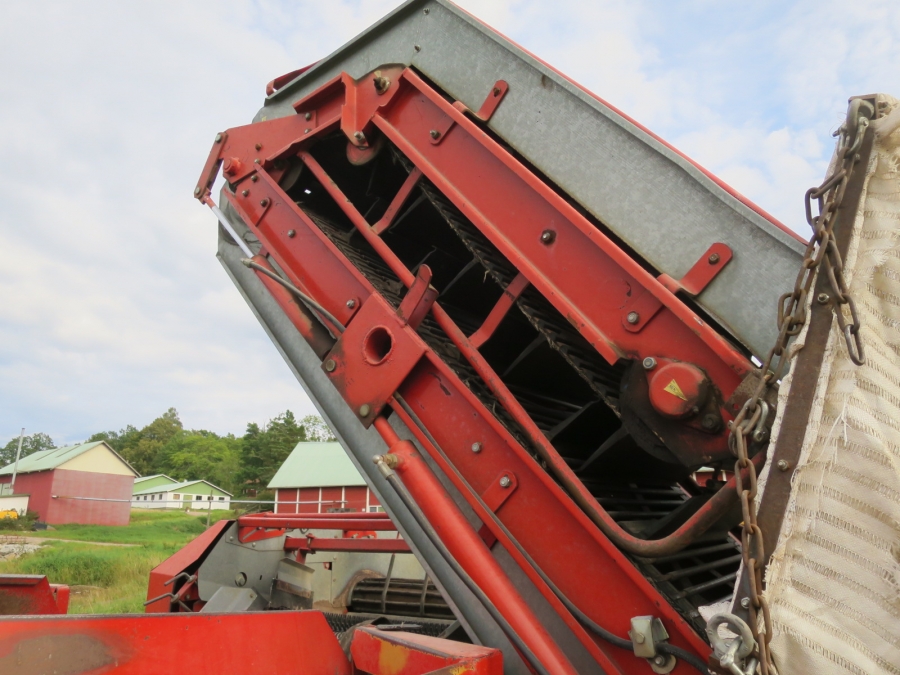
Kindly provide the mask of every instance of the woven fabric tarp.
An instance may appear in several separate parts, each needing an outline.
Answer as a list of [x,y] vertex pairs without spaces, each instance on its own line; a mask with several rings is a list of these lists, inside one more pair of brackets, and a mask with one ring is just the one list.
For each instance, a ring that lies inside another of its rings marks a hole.
[[[863,207],[858,216],[845,265],[849,286],[861,316],[866,363],[858,368],[850,360],[842,337],[833,324],[782,531],[767,573],[767,590],[774,626],[772,649],[780,675],[837,674],[900,674],[900,128],[900,106],[895,99],[881,97],[893,111],[874,123],[876,137],[873,155],[866,171]],[[790,388],[790,375],[781,388],[779,410],[783,410]],[[801,348],[805,336],[801,334],[794,348]]]

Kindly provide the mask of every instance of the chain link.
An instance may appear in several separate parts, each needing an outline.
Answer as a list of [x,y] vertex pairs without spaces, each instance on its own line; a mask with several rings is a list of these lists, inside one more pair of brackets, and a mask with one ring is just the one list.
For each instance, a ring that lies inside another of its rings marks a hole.
[[[778,675],[769,647],[772,635],[771,615],[763,590],[763,570],[765,551],[762,532],[757,523],[757,475],[748,450],[751,442],[765,440],[758,432],[763,427],[768,409],[764,400],[768,391],[783,374],[790,357],[788,350],[790,340],[802,330],[807,321],[807,301],[818,268],[823,261],[832,292],[833,308],[851,360],[861,366],[865,360],[860,331],[860,323],[855,304],[847,289],[843,273],[843,264],[833,233],[836,215],[854,168],[869,120],[874,114],[874,107],[866,101],[855,98],[850,104],[846,121],[835,134],[838,138],[837,155],[834,173],[819,186],[808,190],[805,198],[807,219],[813,231],[792,291],[781,296],[778,305],[778,338],[762,366],[763,375],[753,393],[730,426],[729,446],[737,458],[734,471],[742,512],[742,556],[750,589],[749,624],[756,642],[759,667],[762,675]],[[759,635],[759,613],[763,619],[764,635]],[[743,470],[747,471],[746,483],[740,474]],[[817,204],[817,214],[813,214],[813,201]]]

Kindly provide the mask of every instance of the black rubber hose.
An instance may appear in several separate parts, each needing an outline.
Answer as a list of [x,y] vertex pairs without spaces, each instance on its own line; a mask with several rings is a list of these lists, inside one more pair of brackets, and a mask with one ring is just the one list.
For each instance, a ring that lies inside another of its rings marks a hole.
[[[599,637],[614,646],[633,652],[633,644],[630,639],[621,637],[605,629],[593,621],[583,612],[565,595],[560,590],[534,560],[493,512],[486,506],[478,493],[473,490],[466,479],[460,474],[433,437],[401,395],[395,392],[394,397],[436,451],[441,454],[447,465],[453,467],[457,476],[470,492],[481,504],[486,513],[490,514],[493,521],[575,618]],[[700,658],[688,651],[665,643],[659,643],[656,651],[680,658],[697,669],[702,675],[708,675],[709,671],[708,665]]]
[[517,649],[521,653],[532,668],[540,675],[551,675],[495,606],[463,568],[459,564],[446,548],[437,533],[431,526],[428,520],[411,495],[400,480],[396,473],[391,470],[385,475],[386,481],[391,485],[414,519],[434,546],[438,552],[469,589],[478,599]]
[[342,332],[346,330],[345,326],[322,306],[291,283],[265,267],[248,258],[242,258],[241,261],[246,267],[251,268],[267,276],[285,287],[310,309],[317,312],[330,322]]

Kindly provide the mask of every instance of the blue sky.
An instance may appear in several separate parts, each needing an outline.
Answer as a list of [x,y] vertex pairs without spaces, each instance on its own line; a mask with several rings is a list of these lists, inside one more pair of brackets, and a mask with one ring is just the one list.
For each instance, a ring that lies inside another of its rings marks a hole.
[[[0,37],[0,232],[5,253],[0,279],[0,444],[25,430],[46,432],[59,442],[77,441],[98,430],[144,424],[174,405],[187,426],[240,434],[248,421],[263,422],[287,408],[304,415],[314,410],[214,258],[216,229],[211,216],[190,197],[215,131],[248,122],[259,107],[266,81],[328,54],[392,9],[398,2],[375,0],[308,2],[249,1],[124,3],[88,2],[14,3],[5,8]],[[792,227],[803,232],[802,197],[807,187],[822,180],[848,96],[879,91],[900,96],[900,2],[725,2],[461,1],[463,7],[652,129]]]

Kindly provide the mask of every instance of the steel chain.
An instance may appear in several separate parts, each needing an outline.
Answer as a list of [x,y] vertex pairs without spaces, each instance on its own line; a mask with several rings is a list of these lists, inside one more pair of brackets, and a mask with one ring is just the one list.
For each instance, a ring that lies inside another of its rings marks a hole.
[[[754,431],[758,431],[768,410],[765,401],[767,392],[783,374],[790,357],[788,350],[790,340],[802,330],[807,321],[807,301],[819,266],[823,262],[832,292],[832,298],[819,298],[824,304],[833,299],[833,309],[845,340],[850,358],[857,365],[862,365],[865,360],[860,332],[860,323],[855,304],[847,289],[843,273],[843,264],[833,233],[836,215],[855,165],[859,158],[858,151],[875,108],[866,101],[855,98],[850,104],[846,121],[835,134],[838,138],[837,157],[834,173],[819,186],[808,190],[805,197],[807,219],[813,231],[792,291],[781,296],[778,305],[778,337],[761,368],[763,375],[753,393],[730,425],[729,446],[737,458],[734,471],[742,512],[742,555],[750,589],[749,624],[756,643],[758,667],[763,675],[778,675],[769,647],[772,635],[771,614],[762,588],[765,550],[762,534],[757,522],[756,498],[757,492],[757,475],[748,450]],[[759,612],[763,619],[764,633],[761,638],[759,627]],[[812,202],[817,201],[818,214],[813,215]],[[746,484],[741,475],[742,469],[748,472]],[[849,322],[844,313],[845,306],[849,312]],[[765,438],[756,436],[757,443]]]

